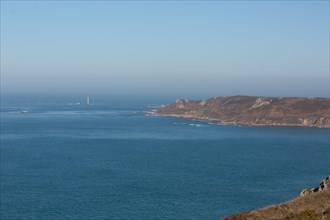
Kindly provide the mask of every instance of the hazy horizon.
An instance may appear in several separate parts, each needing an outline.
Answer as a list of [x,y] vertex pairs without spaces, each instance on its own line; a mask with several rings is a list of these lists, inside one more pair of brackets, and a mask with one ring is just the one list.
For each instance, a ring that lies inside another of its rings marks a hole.
[[134,94],[215,96],[231,95],[278,96],[302,96],[329,97],[329,1],[323,1],[234,2],[222,1],[160,1],[156,2],[144,1],[118,1],[76,2],[1,1],[1,94],[78,94],[82,95],[103,94]]

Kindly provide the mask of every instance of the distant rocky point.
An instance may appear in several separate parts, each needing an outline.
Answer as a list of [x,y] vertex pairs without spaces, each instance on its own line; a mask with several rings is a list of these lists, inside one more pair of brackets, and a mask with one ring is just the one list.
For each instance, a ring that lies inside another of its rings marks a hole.
[[286,220],[330,220],[330,176],[321,182],[319,186],[315,188],[310,188],[301,192],[300,196],[288,202],[251,211],[247,211],[235,214],[227,217],[222,220],[257,220],[261,219]]
[[270,97],[240,96],[224,96],[222,97],[215,97],[205,100],[197,100],[179,99],[174,103],[164,106],[157,110],[149,112],[151,115],[168,116],[172,116],[193,119],[212,121],[213,122],[223,124],[235,124],[253,126],[300,126],[311,127],[330,128],[330,98],[316,98],[310,97],[306,98],[294,97],[278,97],[280,98]]
[[166,106],[164,105],[147,105],[144,107],[149,108],[158,108],[156,109],[160,108],[164,108]]

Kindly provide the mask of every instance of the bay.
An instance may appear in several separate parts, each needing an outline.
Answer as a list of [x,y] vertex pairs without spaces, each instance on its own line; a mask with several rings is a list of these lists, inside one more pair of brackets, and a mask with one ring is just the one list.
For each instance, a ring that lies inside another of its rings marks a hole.
[[[12,96],[2,97],[1,108],[1,219],[192,219],[217,219],[236,212],[265,206],[286,201],[297,196],[303,188],[315,186],[318,182],[329,174],[329,129],[289,127],[252,127],[229,125],[217,125],[206,122],[169,117],[148,116],[146,105],[151,104],[157,105],[171,103],[179,96],[110,96],[100,95],[90,96],[92,105],[85,105],[85,96],[70,95],[66,96]],[[21,114],[21,110],[27,110],[28,114]]]

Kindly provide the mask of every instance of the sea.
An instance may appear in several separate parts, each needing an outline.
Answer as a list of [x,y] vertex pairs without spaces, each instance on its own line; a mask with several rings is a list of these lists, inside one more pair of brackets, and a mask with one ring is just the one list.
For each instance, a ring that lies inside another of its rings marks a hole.
[[1,177],[0,181],[1,193],[1,219],[134,219],[212,219],[216,220],[237,212],[254,209],[286,201],[298,196],[302,189],[315,186],[330,173],[329,147],[330,137],[329,129],[294,127],[253,127],[234,125],[218,125],[207,122],[170,117],[148,116],[146,105],[154,105],[167,104],[184,97],[148,95],[89,95],[91,105],[86,105],[86,95],[42,95],[2,95],[1,102]]

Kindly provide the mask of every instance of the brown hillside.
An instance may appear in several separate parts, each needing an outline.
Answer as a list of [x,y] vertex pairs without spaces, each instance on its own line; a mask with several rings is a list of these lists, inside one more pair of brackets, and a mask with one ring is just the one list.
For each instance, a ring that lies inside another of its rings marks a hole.
[[252,211],[248,211],[239,213],[225,218],[222,220],[261,220],[265,219],[270,220],[330,220],[330,181],[328,176],[318,187],[305,190],[302,191],[301,195],[297,198],[282,204],[272,206]]
[[330,106],[329,108],[330,98],[297,98],[293,97],[283,98],[264,97],[244,96],[230,96],[226,97],[216,97],[205,100],[195,100],[179,99],[176,102],[161,108],[157,111],[150,112],[154,115],[172,116],[212,121],[225,124],[236,124],[256,126],[298,126],[321,127],[330,127]]

